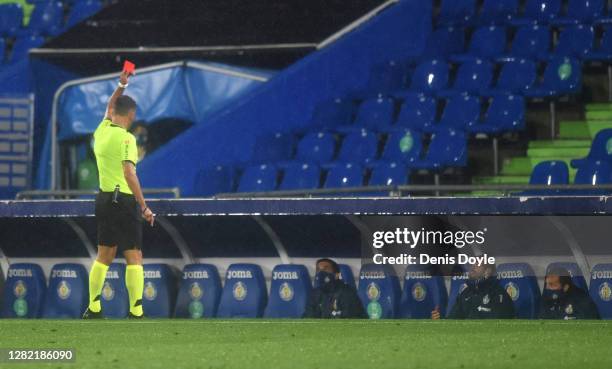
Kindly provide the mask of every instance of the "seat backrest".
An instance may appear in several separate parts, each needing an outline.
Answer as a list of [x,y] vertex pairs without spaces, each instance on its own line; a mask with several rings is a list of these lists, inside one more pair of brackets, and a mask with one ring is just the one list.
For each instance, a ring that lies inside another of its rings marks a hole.
[[476,0],[442,0],[440,7],[440,12],[437,18],[437,22],[440,24],[462,24],[467,23],[473,19],[476,13]]
[[459,68],[457,75],[453,84],[453,89],[457,91],[470,93],[473,94],[479,94],[490,86],[493,79],[493,67],[490,63],[480,59],[464,62]]
[[519,60],[510,61],[503,64],[500,75],[497,82],[496,89],[503,90],[514,93],[522,93],[530,89],[536,80],[537,74],[537,70],[536,65],[533,61],[525,59],[517,59]]
[[80,318],[87,306],[89,301],[88,284],[88,273],[84,266],[80,264],[66,263],[54,265],[51,271],[48,288],[46,294],[43,315],[44,318]]
[[314,126],[321,127],[332,128],[341,125],[347,124],[353,121],[356,109],[356,105],[352,101],[338,98],[336,99],[324,101],[315,106],[311,121]]
[[364,101],[360,106],[358,110],[355,125],[375,130],[388,126],[392,123],[394,117],[395,107],[394,99],[383,97],[379,97]]
[[472,95],[456,95],[449,98],[443,112],[439,125],[449,128],[453,128],[463,130],[469,126],[477,124],[480,119],[481,107],[480,98]]
[[184,266],[180,284],[174,316],[178,318],[214,318],[217,314],[217,310],[221,294],[221,280],[217,269],[214,265],[208,264],[189,264]]
[[285,168],[283,177],[278,190],[288,190],[311,189],[319,188],[320,178],[320,169],[318,165],[306,163],[290,163]]
[[399,279],[388,265],[367,264],[362,266],[359,279],[358,294],[367,313],[370,319],[395,318],[398,314],[398,307],[401,293]]
[[498,95],[491,98],[491,100],[485,116],[485,122],[492,123],[507,130],[518,130],[523,128],[525,124],[526,105],[525,100],[523,97],[516,95]]
[[523,319],[533,319],[538,318],[540,305],[540,291],[535,273],[529,264],[523,263],[507,263],[497,265],[497,274],[500,284],[506,291],[510,297],[512,299],[517,317]]
[[566,269],[569,273],[571,277],[573,284],[578,287],[586,291],[588,290],[585,278],[577,263],[573,262],[556,262],[549,264],[547,268],[546,275],[550,269],[554,267],[560,267]]
[[432,271],[422,266],[409,266],[406,270],[402,297],[400,305],[400,315],[402,318],[421,319],[430,319],[432,311],[437,308],[439,309],[441,316],[445,316],[447,303],[447,292],[443,276],[439,275],[436,271]]
[[454,268],[454,270],[451,277],[448,304],[446,311],[447,316],[451,312],[456,300],[459,295],[467,286],[466,282],[468,278],[468,271],[466,267],[459,265]]
[[28,27],[31,31],[38,32],[45,34],[52,34],[56,32],[60,29],[63,18],[63,6],[62,2],[50,1],[49,2],[37,4],[34,9],[31,15]]
[[[339,279],[343,281],[346,284],[352,287],[353,288],[355,288],[355,282],[354,275],[350,266],[346,264],[338,264],[340,272],[340,276]],[[321,286],[321,281],[315,275],[314,282],[314,287],[317,288]]]
[[449,73],[449,68],[445,61],[435,59],[433,60],[423,62],[417,66],[411,80],[411,90],[426,93],[434,93],[446,87],[448,83]]
[[589,25],[576,25],[572,26],[568,26],[562,30],[556,47],[553,54],[560,56],[568,56],[581,58],[588,54],[593,49],[594,39],[594,28]]
[[220,193],[225,193],[232,192],[234,188],[234,170],[231,166],[217,165],[215,166],[201,169],[197,174],[194,187],[196,190],[198,196],[211,196]]
[[509,21],[518,13],[519,7],[519,0],[484,0],[480,11],[479,22],[486,23],[502,24]]
[[406,163],[413,162],[420,157],[422,150],[422,138],[420,133],[407,129],[405,130],[400,130],[391,132],[387,139],[382,156],[384,160],[401,162]]
[[246,168],[241,177],[238,188],[238,192],[255,192],[272,191],[276,188],[277,172],[276,168],[272,165],[268,164],[263,164],[261,165],[257,165]]
[[367,86],[367,91],[375,93],[388,93],[407,88],[406,83],[408,75],[408,68],[407,64],[392,60],[384,63],[375,65],[371,70]]
[[587,158],[593,161],[600,160],[610,162],[612,162],[612,128],[606,128],[608,129],[603,129],[598,132],[597,133],[594,138]]
[[[608,184],[612,183],[612,168],[610,163],[599,160],[591,161],[589,160],[577,170],[574,182],[575,184],[592,185]],[[609,192],[609,189],[603,192]]]
[[397,119],[395,124],[398,126],[409,128],[417,130],[422,130],[432,125],[435,120],[437,112],[437,101],[435,98],[421,94],[415,93],[410,93],[405,96]]
[[262,316],[267,302],[267,294],[265,281],[262,270],[258,265],[252,264],[231,264],[226,273],[225,284],[222,293],[217,315],[221,318],[256,318]]
[[380,163],[373,168],[369,182],[369,186],[385,186],[406,185],[408,182],[408,170],[403,164],[395,162],[386,162],[384,163]]
[[542,86],[548,89],[555,91],[555,94],[565,94],[578,92],[578,90],[581,86],[581,72],[582,68],[580,62],[576,59],[568,57],[555,57],[550,60],[545,70],[543,79]]
[[525,6],[525,10],[523,15],[525,18],[532,19],[538,22],[546,23],[558,17],[561,11],[562,7],[562,0],[527,0]]
[[9,59],[11,62],[15,62],[27,57],[29,50],[36,47],[40,46],[44,43],[44,39],[39,36],[25,36],[27,37],[18,38],[15,42]]
[[288,160],[292,157],[296,142],[296,138],[293,134],[277,132],[277,133],[271,135],[267,134],[257,137],[251,159],[252,162],[274,162]]
[[550,50],[551,36],[550,30],[547,26],[537,25],[529,25],[518,28],[512,43],[511,50],[511,54],[515,57],[523,58],[540,59],[547,57]]
[[601,319],[612,319],[612,264],[599,264],[592,267],[589,291],[591,297],[597,306]]
[[272,272],[272,278],[268,303],[264,313],[264,317],[269,318],[300,318],[303,316],[308,299],[312,286],[308,271],[304,265],[282,264],[275,266]]
[[337,163],[329,169],[324,186],[326,188],[359,187],[363,185],[363,168],[361,165],[353,163]]
[[569,0],[568,2],[566,16],[577,20],[584,23],[588,23],[603,15],[605,13],[606,1],[604,0]]
[[23,10],[20,4],[0,4],[0,36],[11,36],[15,35],[22,25],[23,19]]
[[432,135],[431,143],[428,148],[426,157],[430,161],[438,163],[443,166],[464,167],[467,163],[467,137],[463,132],[451,129],[447,131],[438,132]]
[[309,133],[302,138],[299,143],[297,149],[296,159],[299,160],[309,162],[323,163],[331,161],[334,155],[335,149],[335,139],[331,134],[323,132],[317,132],[315,133]]
[[422,58],[439,58],[443,59],[453,54],[463,52],[465,48],[465,30],[460,26],[448,26],[435,29],[428,37],[425,48],[422,54]]
[[88,0],[86,1],[80,1],[73,5],[70,11],[66,24],[67,28],[71,27],[97,13],[102,7],[101,3],[96,0]]
[[342,141],[338,156],[338,161],[343,162],[348,162],[352,161],[358,163],[363,163],[371,161],[376,158],[378,147],[378,138],[375,133],[365,130],[361,130],[358,132],[354,132],[347,135]]
[[493,58],[503,54],[506,46],[506,29],[502,26],[485,26],[487,27],[482,27],[475,30],[470,41],[469,54],[483,58]]
[[143,310],[146,317],[155,318],[169,318],[172,316],[176,300],[176,276],[171,267],[166,264],[144,264],[144,286],[142,302]]
[[129,299],[127,289],[125,283],[125,275],[126,265],[121,263],[114,263],[109,266],[101,293],[101,303],[103,315],[108,318],[117,318],[121,319],[127,317],[129,310]]
[[43,304],[45,297],[46,288],[45,277],[42,269],[38,264],[24,263],[16,263],[10,265],[7,273],[7,278],[4,284],[2,316],[6,318],[37,318],[41,316],[43,309]]
[[537,164],[534,168],[531,174],[529,184],[547,185],[561,185],[569,183],[569,170],[565,161],[544,161]]

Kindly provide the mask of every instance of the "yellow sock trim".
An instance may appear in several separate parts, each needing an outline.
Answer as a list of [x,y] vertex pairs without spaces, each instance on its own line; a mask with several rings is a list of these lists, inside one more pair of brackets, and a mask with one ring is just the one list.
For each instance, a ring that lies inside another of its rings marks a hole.
[[106,265],[95,260],[91,268],[89,275],[89,309],[94,312],[100,312],[101,310],[100,298],[101,293],[109,266]]
[[134,315],[139,316],[143,314],[142,303],[142,299],[144,287],[144,274],[142,265],[128,265],[126,268],[126,274],[125,276],[127,291],[128,289],[130,312]]

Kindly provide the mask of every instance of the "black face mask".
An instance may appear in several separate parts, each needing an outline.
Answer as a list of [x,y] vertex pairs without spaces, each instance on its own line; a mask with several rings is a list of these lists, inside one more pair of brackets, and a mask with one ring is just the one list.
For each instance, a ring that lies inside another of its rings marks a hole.
[[566,295],[566,292],[562,289],[549,289],[545,288],[542,293],[542,297],[544,300],[551,301],[559,301],[564,299]]
[[324,289],[329,288],[331,285],[334,280],[335,282],[335,273],[330,273],[322,270],[318,272],[317,272],[315,276],[315,280],[318,285]]

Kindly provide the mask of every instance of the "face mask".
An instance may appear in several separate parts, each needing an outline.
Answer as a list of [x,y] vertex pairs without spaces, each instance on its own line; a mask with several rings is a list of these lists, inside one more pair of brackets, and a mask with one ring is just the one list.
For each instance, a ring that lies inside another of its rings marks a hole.
[[330,285],[335,279],[335,274],[324,271],[320,271],[316,273],[315,279],[318,284],[322,287],[326,287]]
[[544,289],[542,294],[542,298],[546,300],[552,301],[556,301],[560,300],[565,296],[565,292],[561,289],[554,290],[552,289]]

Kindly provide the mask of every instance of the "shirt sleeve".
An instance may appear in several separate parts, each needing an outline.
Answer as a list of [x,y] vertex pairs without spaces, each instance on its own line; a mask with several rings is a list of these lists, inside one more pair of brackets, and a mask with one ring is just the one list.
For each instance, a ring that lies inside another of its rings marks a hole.
[[136,141],[134,136],[129,132],[125,137],[121,144],[121,153],[122,161],[129,161],[136,165],[138,160],[138,155]]

